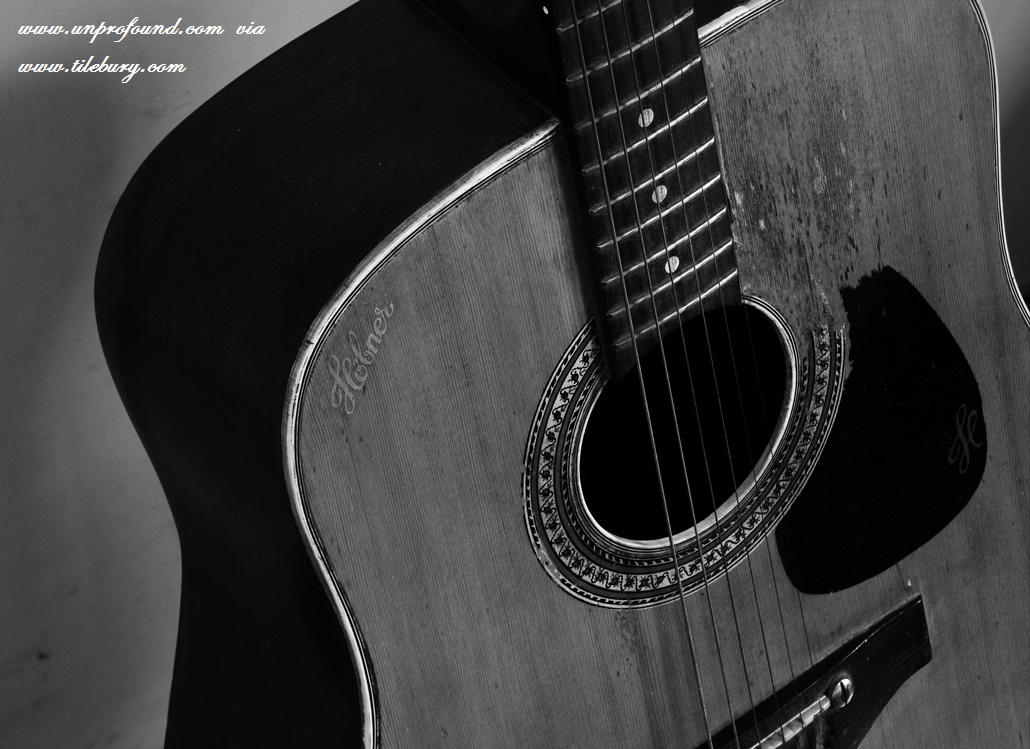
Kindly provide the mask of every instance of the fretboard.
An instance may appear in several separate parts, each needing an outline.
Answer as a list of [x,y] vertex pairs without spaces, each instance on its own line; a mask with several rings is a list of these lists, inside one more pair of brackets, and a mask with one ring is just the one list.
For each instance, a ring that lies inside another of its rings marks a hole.
[[554,6],[579,160],[588,202],[588,228],[595,247],[594,267],[598,276],[612,376],[621,377],[663,336],[703,310],[740,301],[740,290],[730,228],[729,207],[722,179],[692,0],[557,0]]

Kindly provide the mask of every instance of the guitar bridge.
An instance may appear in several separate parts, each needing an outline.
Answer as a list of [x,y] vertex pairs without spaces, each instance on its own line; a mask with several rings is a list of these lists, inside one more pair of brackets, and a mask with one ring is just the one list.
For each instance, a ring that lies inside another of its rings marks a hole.
[[879,714],[896,691],[917,671],[931,660],[932,655],[922,598],[917,597],[893,612],[755,708],[718,732],[711,740],[697,749],[734,749],[739,746],[751,749],[778,749],[797,739],[796,747],[832,747],[836,749],[857,749]]

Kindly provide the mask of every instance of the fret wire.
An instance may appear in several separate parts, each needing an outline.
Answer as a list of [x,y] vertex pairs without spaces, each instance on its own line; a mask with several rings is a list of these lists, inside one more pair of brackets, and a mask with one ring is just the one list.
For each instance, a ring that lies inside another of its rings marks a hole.
[[[676,18],[666,26],[656,32],[653,38],[650,36],[611,56],[587,68],[587,75],[598,71],[633,52],[653,44],[658,38],[681,24],[692,17],[692,12]],[[584,78],[584,74],[579,70],[571,76],[566,77],[566,83],[573,83]]]
[[[675,284],[679,284],[694,274],[698,269],[702,268],[713,260],[733,242],[728,241],[720,250],[706,257],[702,261],[685,268],[680,274],[671,274],[657,286],[653,286],[650,291],[630,300],[629,307],[633,308],[647,301],[653,296],[670,289]],[[621,305],[610,310],[606,313],[609,318],[620,317],[625,311],[625,306]]]
[[[602,113],[590,122],[577,125],[575,129],[582,129],[593,124],[597,124],[634,104],[639,102],[694,69],[702,61],[700,56],[687,62],[679,69],[664,79],[657,82],[643,91],[639,91],[635,94],[621,102],[617,101],[615,107]],[[707,103],[707,96],[700,102]]]
[[[725,271],[720,265],[735,266],[729,224],[730,209],[722,187],[721,164],[712,161],[716,140],[711,114],[701,111],[711,105],[704,79],[703,61],[696,43],[677,45],[683,30],[690,31],[693,9],[669,8],[664,18],[653,18],[649,37],[639,38],[627,19],[622,33],[601,39],[611,12],[628,8],[625,0],[598,0],[592,11],[578,8],[575,0],[565,0],[559,12],[558,32],[576,31],[576,36],[559,33],[565,63],[566,83],[576,120],[573,125],[585,164],[580,169],[595,204],[597,188],[612,179],[617,193],[612,196],[606,186],[602,202],[589,207],[589,216],[599,220],[601,210],[617,208],[608,227],[593,226],[595,237],[609,235],[596,245],[604,278],[597,278],[608,312],[603,318],[615,327],[609,340],[624,347],[635,331],[664,333],[668,324],[691,309],[703,309],[739,276],[736,268],[710,288],[701,290]],[[638,78],[636,91],[620,86],[630,63],[649,62],[640,55],[651,46],[659,57],[659,68],[647,67],[643,81]],[[644,295],[639,282],[642,271],[661,268],[662,259],[673,254],[684,263],[667,264]],[[616,305],[611,296],[614,282],[631,280],[630,293]],[[641,181],[641,160],[645,151],[649,157],[651,179]],[[666,53],[685,61],[671,68],[660,65]],[[640,212],[632,229],[626,213],[632,203]],[[659,305],[644,316],[641,305],[657,296]],[[650,189],[656,189],[655,206],[640,203]],[[621,150],[611,153],[612,138],[622,132]],[[681,305],[680,292],[689,283],[692,298]],[[696,165],[699,186],[683,174]],[[655,111],[637,122],[637,113],[647,105]],[[662,248],[655,244],[658,225],[663,226]],[[612,79],[607,85],[595,74],[606,70]],[[687,154],[677,154],[677,141],[688,147]],[[666,98],[665,90],[677,89],[677,96]],[[689,194],[679,199],[674,193],[688,189]],[[664,237],[667,220],[675,227]],[[585,139],[591,128],[595,136],[589,144]],[[691,94],[699,97],[695,102],[686,101]],[[618,271],[613,273],[613,260],[618,260]]]
[[[732,247],[733,243],[732,237],[709,254],[689,266],[684,262],[685,271],[680,275],[693,273],[698,269],[703,267],[714,260]],[[638,270],[644,266],[644,261],[640,260],[629,266],[624,268],[624,275]],[[692,237],[688,235],[684,235],[669,245],[670,252],[683,243],[689,241]],[[666,253],[664,248],[646,259],[648,264],[665,257]],[[602,285],[607,286],[619,280],[620,276],[616,275],[602,279]]]
[[[733,615],[733,620],[737,628],[737,637],[741,658],[744,663],[745,682],[749,682],[749,677],[747,677],[747,659],[745,655],[743,642],[740,637],[740,632],[736,606],[734,602],[733,589],[731,585],[729,589],[731,611]],[[719,664],[722,671],[727,708],[732,716],[733,712],[733,707],[728,684],[726,680],[726,671],[722,656],[722,652],[717,636],[716,641],[717,649],[719,656]],[[708,325],[707,321],[705,321],[704,306],[702,302],[704,295],[699,293],[697,299],[704,328],[706,337],[709,341],[709,358],[712,368],[713,377],[716,376],[714,359],[711,353],[711,339],[709,338]],[[716,391],[717,407],[723,430],[725,431],[727,427],[721,398],[718,387],[718,378],[716,377]],[[659,317],[657,311],[655,311],[654,329],[660,345],[662,337],[661,329],[662,321]],[[631,306],[627,311],[628,327],[632,339],[636,327],[633,318]],[[725,440],[726,451],[730,459],[730,472],[733,473],[733,457],[730,450],[730,445],[728,437]],[[752,712],[754,715],[755,708],[750,685],[746,683],[748,696]],[[698,141],[695,133],[694,135],[693,121],[690,121],[692,134],[691,144],[696,145]],[[705,215],[709,211],[704,191],[702,191],[703,205]],[[739,736],[737,733],[736,723],[732,723],[735,741],[739,744]],[[718,283],[715,288],[719,292],[720,300],[724,302],[722,298],[722,293],[723,283]],[[762,630],[762,638],[765,645],[766,651],[768,651],[768,643],[765,638],[764,624]],[[700,166],[700,161],[697,165],[698,178],[703,180],[703,175]],[[702,440],[702,450],[705,454],[705,464],[708,465],[707,451]],[[650,13],[650,8],[648,5],[648,10],[652,31],[654,28],[654,20]],[[712,619],[712,625],[715,626],[715,620],[714,609],[709,609]],[[709,470],[709,489],[713,487],[711,476],[711,472]],[[672,318],[679,318],[680,314],[678,310],[673,313]],[[770,677],[775,683],[775,678],[772,673],[771,662],[770,660]],[[671,288],[675,299],[676,286],[672,283]],[[714,245],[714,238],[709,230],[709,237]],[[749,570],[751,563],[750,556],[747,556]],[[662,93],[663,99],[667,96],[663,87]],[[716,527],[719,528],[719,524],[718,517],[716,517]],[[684,339],[684,353],[686,356],[686,343]],[[680,445],[681,457],[682,455],[683,447],[681,441]],[[736,366],[734,361],[734,375],[736,378]],[[705,579],[705,587],[707,593],[707,576]],[[680,335],[683,336],[683,330],[680,326]],[[718,264],[716,264],[716,273],[718,276]],[[755,719],[756,731],[757,729],[757,715]],[[754,584],[753,571],[752,573],[752,583]],[[659,53],[659,70],[661,65]],[[739,395],[739,378],[738,380],[738,397]],[[686,473],[686,465],[684,461],[684,469]],[[666,99],[666,107],[668,107],[668,100]],[[711,734],[709,734],[709,740],[711,743]],[[688,493],[689,491],[689,477],[688,479]],[[755,593],[757,604],[757,590]],[[731,276],[736,274],[735,269]],[[693,394],[693,386],[691,386],[691,391]],[[677,177],[681,176],[678,171]],[[693,256],[693,249],[690,254]],[[729,332],[727,324],[727,334]],[[706,725],[707,723],[707,713],[706,715]],[[675,150],[673,156],[675,159]],[[703,79],[701,84],[704,85]]]
[[[709,103],[706,95],[696,103],[669,122],[656,128],[643,138],[628,146],[625,150],[605,158],[601,162],[594,161],[581,170],[585,174],[598,170],[602,164],[606,166],[620,158],[624,158],[628,154],[658,136],[676,126],[699,111]],[[590,122],[582,127],[590,127]]]
[[[598,9],[593,9],[589,11],[583,16],[575,16],[581,23],[591,19],[603,12],[615,7],[620,4],[623,0],[613,0],[603,5]],[[556,31],[563,33],[575,28],[575,23],[562,26],[558,26]],[[574,17],[576,13],[574,1],[569,3]]]
[[[711,732],[708,726],[707,710],[704,706],[704,690],[697,661],[694,640],[684,592],[684,586],[679,574],[680,564],[671,521],[656,437],[651,418],[651,409],[648,403],[648,395],[643,372],[643,365],[636,338],[633,334],[633,320],[628,306],[629,302],[625,277],[622,286],[623,295],[626,299],[630,333],[629,339],[636,366],[645,420],[653,458],[669,541],[669,549],[676,572],[675,581],[678,590],[697,688],[705,718],[706,731],[711,744]],[[599,129],[595,124],[594,130],[598,160],[603,159],[604,155],[601,144]],[[589,81],[585,74],[586,68],[584,59],[584,82],[592,116],[594,111]],[[602,167],[599,175],[603,184],[606,200],[610,200],[610,193],[607,183],[607,175]],[[623,150],[627,147],[625,128],[620,114],[618,122]],[[614,69],[609,65],[609,71],[612,75],[612,82],[615,101],[618,107],[618,92],[614,75]],[[617,232],[613,210],[609,208],[609,216],[613,238]],[[665,366],[665,377],[670,399],[672,396],[672,386],[667,366]],[[597,0],[602,30],[604,29],[604,20],[601,0]],[[655,305],[656,331],[660,332],[660,323],[657,306]],[[628,18],[625,4],[622,5],[623,13],[628,30]],[[621,274],[622,263],[618,252],[615,252]],[[578,34],[582,45],[582,36],[579,32],[579,24],[576,20]],[[575,15],[575,5],[573,0],[572,10]],[[580,47],[580,58],[585,58]],[[607,49],[607,35],[605,35],[605,46]],[[662,353],[663,361],[665,356],[663,348]],[[675,419],[675,406],[672,412]],[[711,612],[711,600],[708,606]],[[688,479],[687,490],[690,492]],[[617,373],[613,370],[613,378]]]
[[[651,181],[656,181],[666,176],[675,170],[681,168],[691,160],[697,157],[716,143],[714,136],[695,150],[687,154],[676,163],[668,166],[664,170],[653,177]],[[652,186],[651,184],[643,183],[630,190],[626,190],[612,198],[610,204],[614,205],[630,195]],[[605,204],[603,202],[594,206],[589,209],[589,213],[595,213],[605,208]]]
[[[712,287],[706,290],[702,294],[695,296],[684,305],[663,317],[658,321],[658,325],[663,325],[671,321],[693,306],[698,304],[716,292],[720,290],[738,275],[738,271],[735,267],[725,278],[721,279]],[[646,326],[635,330],[633,334],[639,337],[648,333],[655,329],[655,323],[652,319]],[[629,343],[631,339],[630,334],[623,334],[614,343],[614,347],[620,347]]]
[[[747,673],[747,658],[744,651],[744,644],[740,637],[740,631],[732,584],[729,588],[730,604],[734,622],[737,627],[737,639],[741,658],[744,665],[745,684],[752,714],[755,722],[755,729],[758,730],[758,716],[756,712],[755,703],[750,684],[751,680]],[[775,693],[776,679],[769,652],[769,644],[762,619],[757,588],[755,586],[755,579],[750,556],[745,548],[745,555],[751,576],[752,590],[755,597],[755,603],[758,607],[760,630],[766,657],[769,677],[774,687]],[[710,359],[712,375],[715,380],[715,393],[717,406],[722,428],[726,433],[727,427],[727,422],[714,361],[710,351]],[[730,351],[730,359],[736,384],[738,404],[744,409],[739,376],[732,345]],[[722,671],[727,707],[732,715],[733,707],[720,648],[719,653],[719,661]],[[744,427],[745,439],[751,466],[755,464],[754,456],[751,447],[751,436],[745,419]],[[729,462],[730,475],[734,475],[734,455],[730,448],[730,440],[724,433],[724,442]],[[711,348],[708,323],[705,319],[704,304],[699,306],[706,337]],[[726,300],[723,295],[723,283],[718,283],[715,288],[719,293],[719,303],[724,304]],[[661,339],[661,320],[655,319],[655,334]],[[740,739],[735,722],[731,723],[735,740],[739,746]],[[649,0],[643,0],[648,9],[652,32],[654,29],[654,18],[650,14]],[[707,197],[702,191],[704,214],[709,212]],[[634,326],[631,311],[628,316],[630,333],[632,337]],[[692,133],[691,142],[696,144],[698,136],[694,131],[692,120],[690,129]],[[724,318],[725,330],[728,338],[730,335],[730,329],[728,321]],[[718,513],[715,519],[717,532],[722,533],[719,524]],[[698,179],[704,179],[698,162]],[[777,711],[779,711],[779,702],[774,693],[774,699]],[[714,236],[709,229],[709,239],[714,245]],[[738,274],[735,267],[730,274],[730,278]],[[739,496],[734,491],[734,500],[739,501]],[[709,487],[712,487],[711,475],[709,472]],[[714,271],[719,274],[718,262]],[[714,627],[714,611],[710,610],[713,617],[712,622]],[[754,345],[752,340],[752,354],[754,357]],[[758,480],[754,475],[754,469],[752,469],[752,477]],[[750,325],[747,332],[750,340]],[[681,327],[679,335],[683,336],[683,331]],[[686,344],[684,340],[684,351],[686,354]],[[703,297],[699,294],[699,303]],[[703,80],[701,85],[707,85]],[[704,451],[704,444],[702,440],[702,448]],[[782,623],[782,608],[780,612]],[[659,54],[659,68],[661,63]],[[666,95],[663,89],[663,97]],[[707,467],[707,456],[705,460]],[[718,637],[716,641],[718,647]],[[673,289],[675,294],[675,285]]]
[[[640,232],[645,228],[677,209],[686,207],[686,204],[695,199],[713,186],[721,181],[722,175],[718,174],[687,196],[675,201],[651,217],[615,238],[615,244]],[[697,229],[691,231],[691,236],[703,229],[719,218],[727,211],[726,205],[718,212],[704,221]],[[597,245],[598,249],[605,249],[613,244],[612,238],[608,238]]]
[[[623,0],[612,0],[599,9],[592,9],[582,16],[576,16],[580,22],[585,22],[599,15],[599,13],[609,10],[620,4]],[[555,30],[559,33],[564,33],[574,29],[576,24],[569,24],[565,25],[557,25]],[[687,12],[683,17],[684,19],[694,16],[694,8],[689,8]],[[576,11],[573,4],[572,11],[574,15]]]
[[[766,636],[766,630],[762,621],[758,590],[755,583],[755,574],[750,556],[745,548],[745,555],[750,573],[753,593],[755,602],[759,615],[760,630],[769,678],[773,685],[776,710],[780,710],[779,700],[776,696],[776,679],[770,653],[769,641]],[[748,676],[743,644],[740,638],[738,625],[738,643],[741,657],[745,662],[744,674],[752,715],[755,721],[755,728],[758,729],[758,718]],[[747,446],[748,460],[751,467],[751,478],[757,481],[755,456],[752,450],[752,434],[745,419],[744,424],[744,435]],[[741,391],[741,381],[738,372],[737,364],[732,345],[730,351],[730,357],[736,389],[737,401],[742,411],[744,410],[744,400]],[[723,408],[723,402],[718,385],[719,378],[715,376],[716,386],[716,398],[723,430],[726,431],[726,418]],[[755,375],[757,372],[757,358],[751,331],[750,321],[745,317],[747,325],[747,334],[751,347],[752,362],[756,365]],[[735,475],[733,454],[730,449],[729,439],[725,438],[726,451],[729,458],[729,468],[731,475]],[[781,626],[785,620],[781,605],[778,591],[776,591],[776,604],[779,612]],[[734,603],[732,586],[730,590],[730,602],[735,624],[737,620],[736,607]],[[766,417],[765,404],[759,391],[762,407],[761,411],[767,430],[769,425]],[[723,293],[723,283],[717,286],[721,305],[726,303]],[[724,315],[723,321],[727,338],[730,338],[730,327],[727,319]],[[701,315],[705,330],[706,337],[708,337],[708,323],[704,319],[704,308],[702,304]],[[654,19],[650,14],[649,0],[643,0],[648,9],[652,31],[654,31]],[[790,679],[794,681],[794,669],[789,657],[789,645],[788,647],[788,664],[790,668]],[[728,686],[726,692],[727,705],[732,713],[732,708]],[[735,740],[739,743],[740,737],[737,732],[736,723],[732,723]],[[661,336],[661,321],[656,321],[656,333]],[[693,122],[691,122],[692,142],[696,142],[698,135],[693,133]],[[717,532],[721,533],[718,517],[716,515],[716,526]],[[801,607],[802,625],[805,626],[804,611]],[[632,316],[629,316],[631,335],[633,329]],[[708,212],[707,200],[704,200],[704,213]],[[772,553],[767,545],[770,563],[772,563]],[[719,265],[716,261],[715,273],[719,274]],[[731,276],[737,275],[738,270],[734,267]],[[710,230],[709,237],[714,244],[714,237]],[[734,500],[739,501],[736,491],[734,491]],[[712,367],[713,377],[715,374],[714,361]],[[725,687],[725,671],[723,671],[724,683]],[[808,637],[807,627],[804,635]],[[720,654],[720,666],[722,666],[721,653]],[[702,178],[699,168],[698,177]],[[661,66],[660,56],[658,62]],[[774,591],[776,590],[774,578]],[[728,194],[725,199],[729,200]],[[799,605],[801,601],[799,596]]]

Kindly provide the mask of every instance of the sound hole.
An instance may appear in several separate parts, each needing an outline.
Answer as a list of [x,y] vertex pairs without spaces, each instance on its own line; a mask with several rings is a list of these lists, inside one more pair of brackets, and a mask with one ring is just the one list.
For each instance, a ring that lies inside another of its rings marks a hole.
[[[706,313],[667,335],[663,342],[665,366],[661,347],[654,347],[644,358],[641,365],[659,465],[673,532],[680,533],[702,523],[743,484],[751,478],[770,441],[783,410],[788,368],[780,335],[768,316],[747,304]],[[638,375],[634,370],[617,383],[605,384],[585,424],[580,460],[580,479],[585,505],[598,524],[610,534],[632,541],[667,541],[668,534]]]

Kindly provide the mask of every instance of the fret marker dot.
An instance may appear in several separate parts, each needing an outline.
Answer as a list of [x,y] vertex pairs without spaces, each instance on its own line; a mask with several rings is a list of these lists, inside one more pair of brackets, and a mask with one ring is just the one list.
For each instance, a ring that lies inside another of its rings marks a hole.
[[658,185],[652,193],[651,197],[654,203],[659,204],[666,198],[668,191],[666,187],[662,185]]
[[638,125],[643,128],[648,127],[654,120],[654,113],[652,109],[646,108],[638,117]]
[[666,273],[671,274],[675,272],[678,268],[680,264],[680,261],[678,257],[672,254],[668,259],[664,265],[664,269]]

